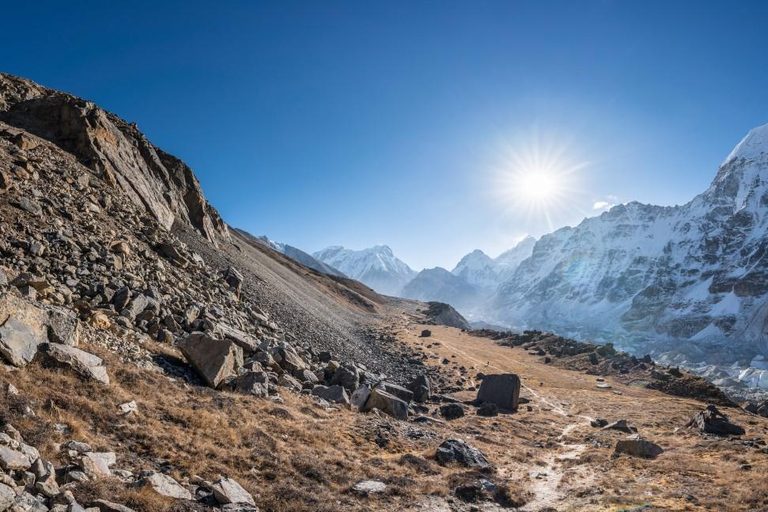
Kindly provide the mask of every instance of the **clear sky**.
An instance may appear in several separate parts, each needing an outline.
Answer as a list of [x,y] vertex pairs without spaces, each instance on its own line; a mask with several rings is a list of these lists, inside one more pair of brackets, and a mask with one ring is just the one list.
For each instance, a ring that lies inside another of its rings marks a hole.
[[[92,100],[139,126],[155,144],[183,159],[195,169],[207,196],[229,224],[312,251],[334,244],[358,249],[384,242],[415,269],[439,265],[451,268],[462,255],[478,247],[494,257],[526,232],[536,236],[600,212],[593,207],[633,200],[664,205],[684,203],[707,187],[722,160],[751,127],[768,123],[768,2],[646,1],[323,1],[223,2],[10,2],[3,6],[3,29],[0,33],[0,69]],[[543,165],[549,174],[544,180],[528,180],[525,173]]]

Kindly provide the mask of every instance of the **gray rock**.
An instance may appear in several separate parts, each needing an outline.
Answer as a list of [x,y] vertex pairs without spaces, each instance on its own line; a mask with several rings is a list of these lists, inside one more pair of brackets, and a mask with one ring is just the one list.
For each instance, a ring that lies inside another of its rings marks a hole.
[[192,500],[192,495],[189,490],[180,485],[176,480],[169,476],[161,473],[153,472],[149,472],[139,482],[139,486],[147,486],[159,494],[170,498]]
[[408,405],[407,403],[379,388],[375,388],[371,392],[362,410],[365,412],[376,409],[397,419],[406,420],[408,417]]
[[10,293],[6,292],[0,295],[0,355],[14,366],[21,367],[25,366],[34,359],[39,345],[47,340],[47,327],[48,315],[42,309],[30,304]]
[[336,369],[331,380],[331,385],[340,385],[351,392],[359,386],[359,373],[357,369],[353,367],[344,365]]
[[499,409],[505,411],[516,411],[518,407],[521,383],[519,377],[514,374],[496,374],[492,375],[486,375],[482,381],[477,397],[478,404],[489,403],[495,403]]
[[91,505],[96,508],[101,512],[135,512],[134,510],[126,506],[99,499],[100,500],[95,500]]
[[110,467],[116,463],[116,455],[112,452],[85,452],[80,459],[80,465],[86,475],[90,477],[111,476],[111,471]]
[[405,402],[409,402],[413,400],[413,393],[409,390],[399,385],[383,381],[375,387],[382,389],[386,392],[397,397]]
[[242,349],[230,340],[222,340],[214,338],[200,332],[191,334],[179,343],[179,347],[186,358],[210,387],[217,388],[224,380],[237,375],[237,371],[243,364],[243,356]]
[[630,427],[625,419],[621,419],[611,423],[610,423],[601,428],[604,430],[616,430],[624,432],[630,434],[635,433],[637,429]]
[[255,353],[259,348],[259,344],[257,340],[243,331],[222,323],[218,323],[216,326],[216,331],[223,337],[232,341],[242,349],[245,355]]
[[498,416],[499,412],[498,411],[498,406],[494,403],[486,403],[479,406],[476,412],[478,416],[489,417],[493,417]]
[[32,466],[32,462],[28,456],[22,452],[13,449],[7,446],[0,445],[0,467],[5,471],[25,471]]
[[329,386],[317,385],[312,390],[312,394],[333,403],[338,403],[347,405],[351,402],[345,388],[339,385]]
[[440,410],[441,416],[447,420],[452,420],[460,418],[464,416],[465,414],[464,408],[460,405],[455,403],[448,403],[440,406]]
[[259,397],[264,397],[268,396],[268,377],[265,371],[248,371],[237,377],[235,381],[235,391],[245,394],[250,394]]
[[744,428],[731,422],[728,417],[720,412],[715,405],[710,404],[702,411],[693,416],[686,426],[698,430],[702,433],[706,433],[720,436],[741,435],[745,434]]
[[387,488],[386,484],[378,480],[361,480],[354,484],[352,488],[353,492],[360,495],[365,496],[372,494],[379,494],[385,492]]
[[355,390],[352,394],[350,398],[350,402],[352,406],[359,410],[363,408],[370,395],[371,391],[370,387],[366,385],[362,385]]
[[659,445],[643,439],[637,435],[633,435],[626,439],[618,441],[615,450],[615,454],[626,454],[632,456],[646,458],[654,458],[661,454],[664,450]]
[[13,504],[16,494],[13,489],[7,485],[0,483],[0,511],[4,511],[8,509]]
[[101,358],[77,348],[70,346],[51,343],[40,344],[40,351],[44,356],[46,362],[57,366],[70,368],[82,376],[88,378],[101,382],[108,385],[110,382],[108,374]]
[[436,458],[439,463],[444,465],[452,463],[457,463],[466,467],[481,469],[487,469],[491,467],[489,462],[481,451],[471,446],[460,440],[454,439],[448,439],[441,444],[437,449],[436,454]]
[[241,485],[231,478],[223,478],[211,484],[211,489],[217,502],[223,505],[232,504],[243,504],[255,506],[254,499]]
[[48,312],[48,340],[52,342],[76,347],[79,345],[80,331],[80,323],[77,317],[71,311],[61,308],[57,308],[51,307]]
[[419,403],[423,403],[427,401],[431,398],[431,388],[432,388],[430,379],[425,375],[420,375],[410,382],[407,387],[413,394],[413,400]]

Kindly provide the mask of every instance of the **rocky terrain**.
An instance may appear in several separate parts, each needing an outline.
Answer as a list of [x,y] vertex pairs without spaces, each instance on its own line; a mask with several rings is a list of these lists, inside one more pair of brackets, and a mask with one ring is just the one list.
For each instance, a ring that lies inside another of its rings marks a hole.
[[359,281],[306,266],[248,234],[228,227],[206,200],[190,168],[147,141],[136,128],[91,103],[13,76],[0,76],[0,512],[75,512],[417,510],[427,511],[656,509],[661,510],[754,510],[767,506],[768,402],[736,404],[706,382],[683,371],[598,346],[538,332],[470,331],[466,319],[449,305],[383,297]]

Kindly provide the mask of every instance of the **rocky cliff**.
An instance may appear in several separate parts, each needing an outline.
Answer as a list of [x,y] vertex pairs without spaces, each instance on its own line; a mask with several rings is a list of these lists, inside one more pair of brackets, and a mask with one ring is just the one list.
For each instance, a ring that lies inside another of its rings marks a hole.
[[22,78],[0,73],[0,120],[9,125],[33,134],[54,143],[63,150],[73,155],[97,177],[113,187],[120,189],[130,200],[153,216],[164,229],[170,229],[176,221],[189,224],[214,243],[220,238],[228,239],[228,232],[218,213],[205,199],[197,179],[191,169],[180,160],[156,147],[140,132],[135,124],[128,123],[90,102],[65,93],[49,89]]

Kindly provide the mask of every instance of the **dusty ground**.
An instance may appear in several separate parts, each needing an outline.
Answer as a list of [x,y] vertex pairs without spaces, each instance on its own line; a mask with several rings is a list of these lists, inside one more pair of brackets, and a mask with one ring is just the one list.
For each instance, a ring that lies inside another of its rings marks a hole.
[[[513,485],[532,493],[525,510],[646,510],[759,510],[768,507],[768,453],[740,442],[703,437],[682,428],[690,417],[705,406],[700,402],[668,396],[656,391],[631,387],[606,378],[612,390],[597,389],[596,377],[546,365],[520,348],[502,347],[487,339],[472,337],[455,329],[414,324],[400,330],[399,338],[426,350],[434,364],[441,364],[444,358],[451,360],[447,366],[459,376],[458,367],[466,366],[469,377],[477,373],[515,372],[523,381],[522,395],[532,401],[516,414],[491,418],[465,417],[450,424],[460,432],[466,433],[469,441],[484,451],[498,468],[498,474],[508,478]],[[611,457],[616,441],[626,435],[619,432],[603,432],[588,425],[591,418],[625,419],[645,437],[661,445],[666,452],[655,460],[634,459],[626,456]],[[733,421],[745,427],[747,433],[741,439],[768,438],[768,420],[750,415],[738,409],[723,409]],[[422,328],[432,329],[431,338],[417,337]],[[474,393],[465,392],[458,395],[470,399]],[[747,463],[752,469],[741,469]]]

